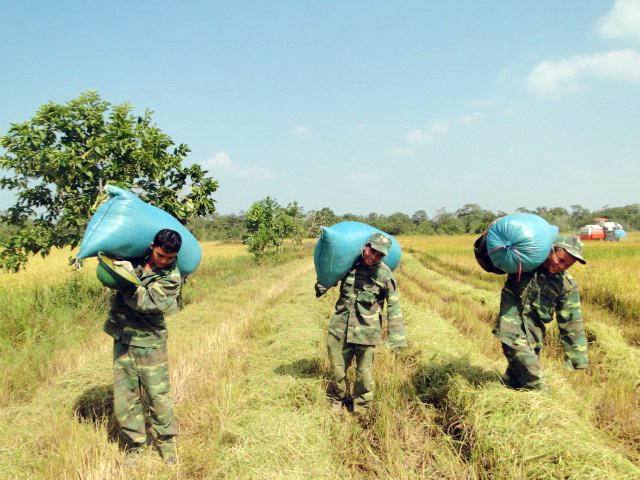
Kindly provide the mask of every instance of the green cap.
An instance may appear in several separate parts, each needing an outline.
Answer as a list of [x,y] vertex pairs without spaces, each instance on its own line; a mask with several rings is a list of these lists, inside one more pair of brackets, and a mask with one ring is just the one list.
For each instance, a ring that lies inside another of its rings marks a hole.
[[103,285],[109,288],[117,290],[134,286],[140,285],[141,283],[137,277],[121,267],[113,264],[113,259],[107,256],[103,252],[98,252],[98,266],[96,272],[98,278]]
[[578,238],[571,236],[558,236],[553,243],[554,247],[558,247],[564,249],[580,263],[585,264],[587,263],[583,255],[583,244]]
[[389,250],[391,246],[391,241],[388,237],[381,233],[375,233],[367,240],[367,244],[371,246],[375,250],[387,256]]

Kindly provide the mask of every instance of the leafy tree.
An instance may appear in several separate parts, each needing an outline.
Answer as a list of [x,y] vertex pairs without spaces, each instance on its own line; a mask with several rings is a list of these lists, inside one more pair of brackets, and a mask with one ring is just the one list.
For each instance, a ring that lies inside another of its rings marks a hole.
[[463,222],[457,218],[455,214],[446,211],[444,207],[437,210],[437,211],[433,221],[434,228],[438,234],[460,234],[465,233],[465,227]]
[[594,216],[602,217],[606,217],[615,222],[622,224],[625,229],[640,229],[640,204],[632,204],[622,207],[614,207],[604,206],[601,210],[594,212]]
[[415,228],[411,219],[406,213],[396,212],[388,216],[379,216],[374,225],[381,230],[393,235],[409,234],[413,232]]
[[411,217],[412,222],[414,223],[414,227],[415,233],[425,235],[431,235],[435,233],[434,229],[430,222],[427,214],[425,210],[417,210]]
[[329,207],[325,207],[317,211],[310,211],[306,218],[305,225],[307,229],[308,236],[313,237],[317,237],[320,232],[320,227],[333,225],[337,222],[337,218],[334,212]]
[[483,209],[477,204],[466,204],[455,212],[456,217],[463,223],[465,233],[482,233],[497,217],[493,212]]
[[183,166],[182,162],[190,150],[186,144],[177,145],[152,122],[152,112],[147,110],[142,116],[134,116],[130,104],[111,105],[94,92],[86,92],[65,104],[48,103],[40,107],[32,119],[11,125],[7,135],[0,137],[4,152],[0,157],[0,167],[11,174],[0,179],[0,188],[16,191],[16,202],[0,220],[18,228],[0,253],[0,268],[16,270],[25,265],[30,254],[39,253],[45,257],[53,247],[77,246],[90,216],[105,197],[103,187],[109,183],[131,189],[143,199],[170,213],[183,222],[193,217],[210,214],[216,210],[211,196],[219,184],[198,165]]
[[590,211],[590,210],[578,204],[578,205],[570,205],[571,211],[570,216],[571,226],[577,230],[586,225],[593,223],[593,219],[594,215]]
[[281,207],[277,201],[269,196],[262,200],[253,203],[245,215],[245,233],[242,239],[247,246],[249,251],[255,255],[257,260],[267,253],[279,252],[286,238],[290,238],[297,243],[301,242],[304,230],[302,214],[302,210],[296,202],[291,203],[285,208]]
[[297,244],[301,244],[303,238],[305,233],[304,222],[304,212],[302,207],[298,205],[297,200],[288,204],[280,213],[278,217],[285,227],[285,237],[290,239]]
[[424,222],[426,222],[429,220],[427,214],[425,210],[417,210],[411,217],[412,222],[417,226],[418,226]]
[[206,217],[199,217],[189,221],[188,226],[197,239],[202,241],[211,240],[240,240],[245,232],[244,227],[245,223],[244,214],[236,214],[222,215],[216,213]]
[[537,207],[534,213],[540,216],[546,220],[551,224],[558,226],[561,231],[571,230],[571,224],[569,212],[565,209],[561,207],[547,208],[549,207]]

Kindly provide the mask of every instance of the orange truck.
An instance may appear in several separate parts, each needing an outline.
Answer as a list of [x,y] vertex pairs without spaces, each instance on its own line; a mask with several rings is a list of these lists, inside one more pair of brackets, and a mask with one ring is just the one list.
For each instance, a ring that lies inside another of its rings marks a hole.
[[619,223],[611,222],[607,217],[599,217],[594,219],[594,224],[587,225],[581,228],[579,236],[581,240],[601,240],[618,241],[626,235],[622,227]]

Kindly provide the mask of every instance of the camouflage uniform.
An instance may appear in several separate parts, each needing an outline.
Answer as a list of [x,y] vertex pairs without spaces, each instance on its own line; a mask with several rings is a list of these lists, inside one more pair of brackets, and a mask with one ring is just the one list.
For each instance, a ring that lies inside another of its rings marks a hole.
[[175,263],[164,269],[144,269],[147,258],[132,261],[136,274],[143,285],[119,291],[112,296],[110,315],[104,326],[104,331],[114,338],[114,409],[124,441],[135,446],[143,445],[147,440],[143,408],[141,401],[141,388],[143,388],[149,401],[152,426],[161,442],[170,442],[177,433],[177,425],[173,411],[173,404],[169,392],[169,373],[167,349],[167,331],[164,313],[176,308],[176,302],[181,286],[181,275]]
[[346,382],[346,372],[354,357],[356,358],[356,380],[353,402],[354,412],[364,408],[373,398],[374,383],[372,373],[372,365],[375,347],[380,341],[382,334],[382,310],[384,301],[387,300],[387,329],[389,334],[388,347],[395,348],[406,346],[404,326],[395,279],[390,269],[383,262],[369,267],[359,260],[343,279],[340,286],[340,295],[335,307],[335,312],[330,322],[327,343],[328,353],[331,366],[333,396],[340,401],[345,401],[348,396],[348,388]]
[[566,363],[569,368],[583,369],[588,367],[587,343],[581,314],[580,299],[577,283],[568,272],[552,273],[541,267],[530,273],[523,273],[518,281],[518,274],[509,274],[501,295],[500,312],[493,333],[502,343],[503,351],[508,361],[508,367],[504,377],[505,383],[512,387],[539,390],[546,390],[539,357],[545,335],[545,324],[550,323],[555,312]]

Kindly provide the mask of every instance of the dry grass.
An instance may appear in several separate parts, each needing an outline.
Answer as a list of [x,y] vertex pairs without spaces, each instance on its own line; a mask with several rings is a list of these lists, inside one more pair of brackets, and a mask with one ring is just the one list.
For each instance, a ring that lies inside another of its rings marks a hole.
[[[0,411],[0,478],[162,479],[261,478],[445,479],[640,478],[640,470],[630,461],[638,444],[637,353],[612,322],[591,321],[592,368],[587,374],[563,372],[559,352],[550,337],[543,361],[548,370],[552,396],[506,390],[498,378],[505,364],[489,328],[496,311],[500,282],[464,270],[473,265],[464,258],[465,239],[426,237],[423,244],[410,238],[411,249],[427,251],[405,256],[398,277],[410,346],[398,356],[379,348],[375,359],[376,401],[367,417],[360,422],[344,410],[334,410],[325,399],[328,371],[324,341],[336,291],[317,301],[313,295],[313,276],[310,252],[301,260],[299,251],[279,264],[257,265],[240,244],[213,242],[206,244],[203,266],[190,280],[186,308],[169,320],[172,387],[180,426],[178,468],[166,468],[152,447],[130,462],[112,441],[115,428],[112,412],[110,339],[99,332],[103,313],[87,317],[93,328],[79,342],[61,343],[47,360],[49,368],[28,397],[8,399]],[[54,328],[45,337],[56,338]]]
[[[640,418],[638,414],[640,378],[637,366],[640,361],[640,351],[626,340],[640,329],[585,299],[583,305],[585,325],[591,344],[591,367],[588,372],[566,377],[579,397],[581,415],[592,421],[596,427],[617,440],[620,449],[629,457],[637,461],[640,436]],[[461,263],[467,262],[470,269],[475,262],[471,253],[471,259],[464,259],[461,253],[473,238],[458,237],[448,250],[442,238],[437,238],[432,250],[431,238],[410,239],[409,245],[422,264],[418,264],[408,255],[403,259],[404,285],[411,297],[437,311],[455,325],[469,338],[473,338],[481,352],[491,358],[502,358],[490,331],[498,308],[500,283],[491,288],[493,281],[478,281],[478,276],[460,273],[460,268],[447,269],[451,256]],[[557,336],[557,329],[551,324],[543,356],[543,363],[547,369],[566,376],[558,367],[562,361],[562,355]],[[601,251],[591,262],[603,266],[611,255],[619,259],[624,257],[626,249],[620,249],[620,244],[602,243],[597,246]],[[623,271],[617,263],[618,275],[626,275],[626,283],[632,282],[632,270]],[[437,265],[431,259],[438,256],[446,259]],[[607,284],[610,291],[617,295],[614,284]],[[636,243],[629,243],[628,248],[637,248]],[[497,279],[504,280],[503,276],[492,275]],[[609,252],[606,248],[612,248],[614,253]]]

